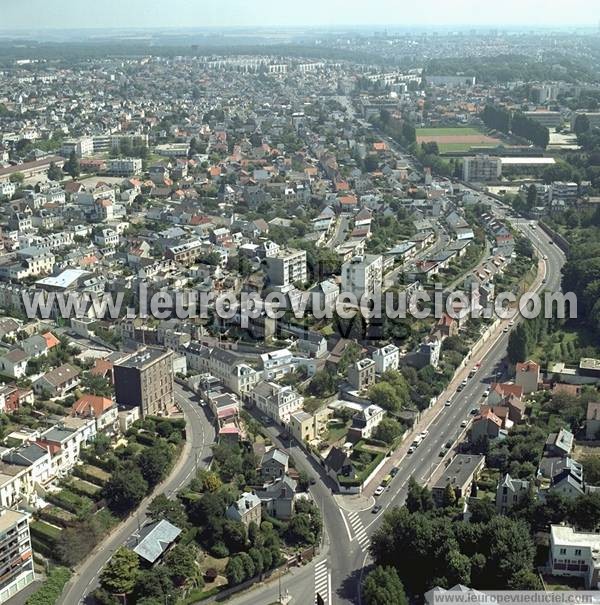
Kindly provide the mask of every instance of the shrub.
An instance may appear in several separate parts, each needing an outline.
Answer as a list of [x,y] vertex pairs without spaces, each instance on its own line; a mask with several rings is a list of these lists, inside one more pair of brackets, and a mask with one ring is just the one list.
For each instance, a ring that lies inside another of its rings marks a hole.
[[58,600],[62,592],[65,585],[71,576],[71,572],[65,567],[54,567],[49,573],[47,577],[38,590],[27,599],[26,605],[54,605]]

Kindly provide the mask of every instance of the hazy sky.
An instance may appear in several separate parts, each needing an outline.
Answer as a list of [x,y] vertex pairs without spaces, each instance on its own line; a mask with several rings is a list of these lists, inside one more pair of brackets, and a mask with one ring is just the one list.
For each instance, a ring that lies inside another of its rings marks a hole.
[[582,25],[597,26],[600,11],[590,10],[595,4],[600,8],[598,0],[478,0],[202,0],[26,0],[0,0],[0,29],[18,28],[23,29],[97,27],[196,27],[242,26],[367,25],[417,25],[437,28],[450,25],[524,25],[533,26]]

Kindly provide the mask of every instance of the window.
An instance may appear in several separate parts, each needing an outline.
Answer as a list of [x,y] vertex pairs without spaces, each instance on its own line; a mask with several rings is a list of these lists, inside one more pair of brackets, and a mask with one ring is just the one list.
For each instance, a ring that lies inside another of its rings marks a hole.
[[575,549],[575,556],[581,556],[582,552],[582,550],[580,549]]
[[559,554],[562,555],[566,555],[566,548],[562,548],[559,550]]

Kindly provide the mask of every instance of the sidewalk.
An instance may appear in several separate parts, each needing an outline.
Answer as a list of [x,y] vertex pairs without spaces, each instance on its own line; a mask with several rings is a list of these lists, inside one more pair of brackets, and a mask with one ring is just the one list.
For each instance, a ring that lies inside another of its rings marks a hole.
[[359,494],[350,495],[334,494],[334,499],[340,508],[347,512],[354,512],[359,513],[372,508],[375,503],[375,498],[371,495],[365,495],[363,489],[363,493]]

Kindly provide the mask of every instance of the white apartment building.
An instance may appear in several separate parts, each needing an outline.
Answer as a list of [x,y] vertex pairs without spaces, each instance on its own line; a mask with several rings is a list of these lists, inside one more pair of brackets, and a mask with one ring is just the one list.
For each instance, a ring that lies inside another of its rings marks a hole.
[[0,196],[12,197],[16,191],[16,185],[9,181],[0,182]]
[[105,228],[95,235],[94,240],[98,245],[105,247],[114,247],[118,246],[119,242],[119,234],[114,230],[110,228]]
[[353,293],[359,300],[364,295],[371,295],[381,290],[383,277],[383,260],[381,255],[370,255],[354,256],[350,261],[346,262],[342,265],[342,294],[347,293]]
[[107,173],[114,176],[121,176],[125,177],[129,176],[138,175],[142,172],[142,160],[139,158],[116,158],[107,160]]
[[303,398],[292,386],[282,386],[275,383],[264,381],[260,381],[254,388],[250,394],[250,398],[260,411],[279,424],[288,424],[290,420],[290,415],[302,409],[303,402]]
[[463,179],[468,182],[487,181],[498,179],[502,173],[502,166],[501,159],[497,157],[493,157],[486,155],[479,155],[474,157],[465,157],[463,161]]
[[68,139],[63,142],[60,153],[65,157],[69,157],[74,152],[77,157],[80,158],[86,157],[92,155],[94,151],[94,142],[92,137],[83,137],[76,139]]
[[549,564],[552,575],[582,577],[587,590],[598,590],[600,575],[600,534],[575,531],[572,527],[552,524],[550,537]]
[[375,363],[375,367],[376,373],[381,374],[389,370],[397,370],[399,366],[399,348],[392,344],[380,348],[373,352],[372,358]]
[[289,286],[299,282],[303,283],[307,281],[307,258],[306,251],[300,250],[279,250],[277,254],[266,258],[266,273],[271,285],[276,286]]
[[4,603],[28,586],[35,580],[32,551],[29,527],[29,514],[7,509],[1,509],[0,514],[0,603]]

